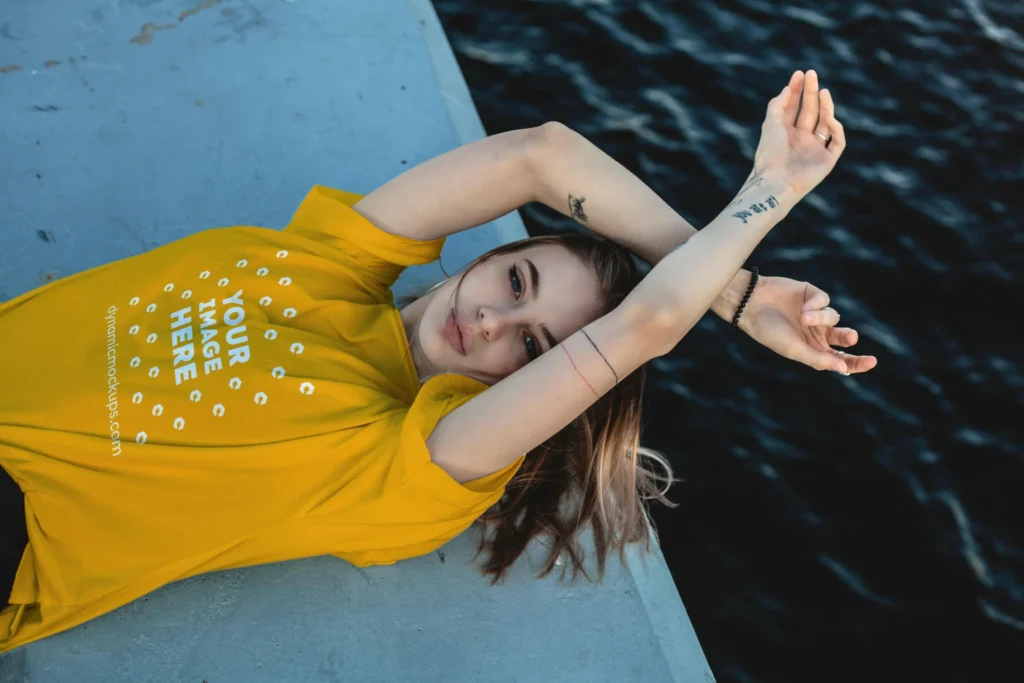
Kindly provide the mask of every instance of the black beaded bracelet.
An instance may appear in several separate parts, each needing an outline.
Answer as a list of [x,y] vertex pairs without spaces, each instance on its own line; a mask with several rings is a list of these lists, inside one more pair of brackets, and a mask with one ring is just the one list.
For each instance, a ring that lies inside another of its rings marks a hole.
[[745,294],[740,303],[732,320],[732,325],[731,330],[733,334],[736,334],[738,330],[738,322],[742,312],[750,297],[758,279],[758,267],[753,267],[751,271],[752,273],[748,287]]

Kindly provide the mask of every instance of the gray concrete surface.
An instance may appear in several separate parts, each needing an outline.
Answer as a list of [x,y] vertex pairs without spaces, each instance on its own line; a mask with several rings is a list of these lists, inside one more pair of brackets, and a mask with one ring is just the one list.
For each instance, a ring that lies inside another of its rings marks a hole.
[[[312,184],[320,183],[364,194],[416,163],[486,134],[429,0],[342,1],[338,0],[4,0],[0,13],[0,300],[13,297],[51,280],[136,254],[208,227],[242,224],[282,227]],[[175,583],[82,626],[0,656],[0,682],[175,681],[678,681],[706,683],[714,680],[660,552],[623,568],[613,561],[603,585],[532,578],[543,549],[535,544],[504,584],[491,588],[470,562],[477,532],[471,530],[433,554],[388,566],[359,569],[330,556],[207,574]],[[442,259],[449,273],[497,243],[526,236],[517,212],[449,239]],[[440,280],[437,264],[409,270],[398,283],[401,290]]]

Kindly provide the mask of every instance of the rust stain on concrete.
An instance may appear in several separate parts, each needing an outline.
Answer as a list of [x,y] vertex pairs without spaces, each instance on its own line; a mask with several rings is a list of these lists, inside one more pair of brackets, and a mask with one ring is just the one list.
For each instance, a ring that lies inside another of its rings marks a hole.
[[184,11],[179,16],[179,23],[189,16],[196,14],[206,9],[208,9],[220,3],[223,0],[205,0],[192,8]]
[[19,65],[13,64],[15,65],[9,65],[0,67],[0,74],[23,70]]
[[[152,40],[152,35],[155,31],[175,28],[177,24],[156,25],[147,21],[143,26],[139,35],[131,39],[130,42],[142,45],[148,44]],[[178,18],[178,24],[188,17],[220,4],[223,0],[204,0],[204,1],[187,10],[181,12]]]
[[141,45],[147,44],[151,41],[153,33],[158,30],[164,30],[176,28],[177,24],[156,25],[150,22],[148,22],[143,25],[140,34],[132,38],[129,42]]
[[44,67],[48,69],[53,68],[60,65],[60,61],[53,60],[49,60],[45,62],[44,63]]

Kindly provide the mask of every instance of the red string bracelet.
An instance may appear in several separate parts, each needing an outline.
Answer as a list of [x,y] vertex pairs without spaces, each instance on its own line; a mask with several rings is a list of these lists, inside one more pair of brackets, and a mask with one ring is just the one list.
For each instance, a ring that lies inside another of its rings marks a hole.
[[574,368],[580,376],[581,378],[598,398],[600,398],[600,396],[589,383],[578,369],[570,355],[564,344],[560,344],[561,348],[562,347]]

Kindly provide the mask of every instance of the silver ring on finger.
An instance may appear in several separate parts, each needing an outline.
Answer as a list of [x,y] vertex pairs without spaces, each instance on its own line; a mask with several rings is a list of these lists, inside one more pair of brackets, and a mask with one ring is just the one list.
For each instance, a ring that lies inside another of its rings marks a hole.
[[816,130],[814,131],[814,135],[818,136],[824,143],[827,146],[831,140],[832,137],[830,133],[824,134]]
[[[844,351],[839,350],[835,350],[837,357],[841,357],[845,355],[846,355]],[[839,374],[845,376],[849,376],[851,372],[841,372],[837,374]]]

